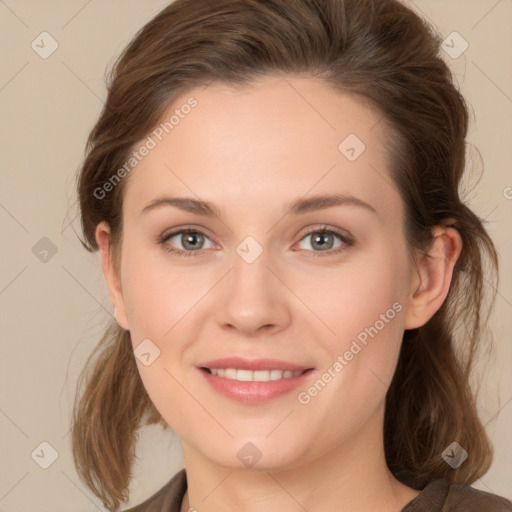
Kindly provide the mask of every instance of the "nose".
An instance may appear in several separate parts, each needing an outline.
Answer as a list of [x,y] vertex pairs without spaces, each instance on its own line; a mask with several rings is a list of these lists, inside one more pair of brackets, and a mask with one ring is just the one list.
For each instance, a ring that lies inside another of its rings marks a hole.
[[290,302],[292,295],[275,269],[271,266],[265,250],[255,260],[249,263],[236,253],[233,259],[233,268],[223,280],[222,287],[222,293],[217,310],[217,316],[218,322],[222,329],[235,331],[249,337],[274,334],[287,328],[291,319]]

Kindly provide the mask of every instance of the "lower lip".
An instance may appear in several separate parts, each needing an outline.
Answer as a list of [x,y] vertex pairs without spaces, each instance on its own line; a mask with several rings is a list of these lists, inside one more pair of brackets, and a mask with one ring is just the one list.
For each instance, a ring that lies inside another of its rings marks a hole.
[[283,395],[304,384],[305,380],[309,377],[313,369],[308,370],[299,376],[265,382],[245,381],[240,381],[223,377],[216,376],[201,368],[199,368],[200,373],[204,376],[209,384],[219,393],[232,399],[245,403],[255,404],[264,402]]

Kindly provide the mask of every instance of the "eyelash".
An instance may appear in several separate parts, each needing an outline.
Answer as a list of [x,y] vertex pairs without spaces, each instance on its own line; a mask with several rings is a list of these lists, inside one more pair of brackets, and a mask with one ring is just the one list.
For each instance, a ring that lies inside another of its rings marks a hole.
[[[311,257],[323,257],[336,255],[346,250],[350,247],[354,245],[354,241],[343,234],[338,230],[325,225],[324,225],[307,232],[298,240],[301,241],[308,236],[315,233],[328,234],[334,234],[344,243],[340,247],[326,251],[306,251],[313,253]],[[208,235],[197,229],[189,228],[182,228],[182,229],[163,235],[158,238],[158,243],[162,245],[163,249],[178,256],[193,257],[202,256],[206,250],[202,249],[193,251],[189,251],[171,248],[166,243],[169,239],[177,235],[186,233],[199,234],[206,236]]]

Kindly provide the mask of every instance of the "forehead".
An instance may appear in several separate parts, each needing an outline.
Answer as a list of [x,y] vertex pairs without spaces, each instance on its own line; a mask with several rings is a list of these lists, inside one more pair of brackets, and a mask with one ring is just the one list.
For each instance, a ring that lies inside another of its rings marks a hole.
[[263,77],[247,86],[232,86],[227,84],[213,83],[206,87],[193,89],[175,99],[153,131],[139,144],[152,146],[130,174],[124,205],[131,210],[142,206],[161,194],[192,196],[215,204],[227,212],[229,205],[238,205],[238,213],[246,205],[248,214],[258,205],[281,207],[283,203],[306,195],[337,192],[355,195],[378,208],[390,209],[398,197],[388,173],[388,154],[382,114],[359,97],[338,92],[317,79],[285,75]]

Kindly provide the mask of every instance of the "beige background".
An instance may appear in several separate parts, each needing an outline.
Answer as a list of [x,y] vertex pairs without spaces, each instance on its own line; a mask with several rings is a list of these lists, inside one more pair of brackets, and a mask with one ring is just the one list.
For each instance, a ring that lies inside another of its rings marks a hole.
[[[137,30],[168,2],[161,0],[136,0],[52,1],[0,0],[1,43],[0,95],[2,122],[0,213],[3,252],[0,279],[0,301],[2,326],[0,408],[1,457],[0,512],[59,512],[104,510],[98,501],[79,480],[73,466],[70,449],[69,416],[77,377],[83,363],[98,339],[112,309],[104,286],[97,254],[90,255],[82,248],[73,231],[78,228],[74,199],[74,179],[83,154],[86,138],[98,115],[106,95],[104,71]],[[457,60],[445,55],[475,113],[468,140],[478,148],[482,157],[475,160],[476,176],[483,166],[483,177],[471,195],[471,206],[487,221],[501,256],[501,277],[492,328],[497,349],[488,367],[480,403],[481,414],[497,451],[492,469],[474,486],[512,498],[512,340],[512,248],[510,224],[512,217],[512,176],[510,169],[512,138],[512,33],[509,28],[512,17],[511,0],[418,0],[408,3],[435,23],[444,37],[457,30],[470,45]],[[141,501],[162,486],[183,465],[178,441],[150,427],[141,438],[130,505]],[[59,43],[56,51],[44,60],[31,47],[31,42],[45,30]],[[43,236],[51,240],[58,252],[42,263],[31,250]],[[50,449],[43,446],[45,457],[36,457],[45,441],[58,452],[58,458],[45,470],[34,461],[48,460]]]

